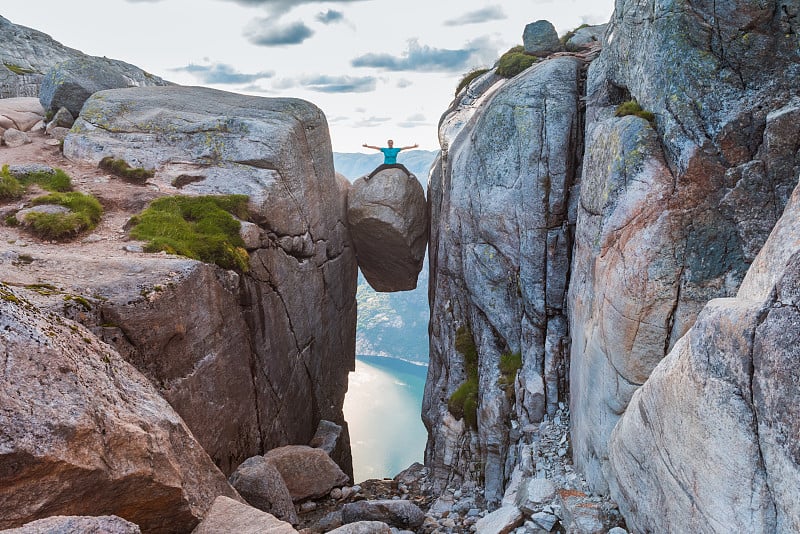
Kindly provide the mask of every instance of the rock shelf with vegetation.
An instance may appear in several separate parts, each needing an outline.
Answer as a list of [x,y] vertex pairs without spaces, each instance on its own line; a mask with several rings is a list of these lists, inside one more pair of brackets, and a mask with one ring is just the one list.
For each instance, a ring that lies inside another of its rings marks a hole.
[[[370,258],[369,230],[355,246],[357,193],[367,188],[335,175],[326,118],[315,105],[296,99],[267,99],[165,84],[130,65],[92,59],[0,17],[0,35],[9,43],[1,55],[0,124],[4,147],[0,147],[0,332],[0,528],[101,529],[110,532],[331,532],[576,534],[702,532],[790,533],[800,531],[798,310],[800,241],[800,100],[795,87],[800,70],[800,5],[783,1],[675,2],[666,10],[654,1],[619,0],[609,25],[581,27],[559,39],[549,21],[527,24],[522,45],[504,54],[490,70],[466,74],[440,124],[441,150],[432,166],[425,208],[415,181],[404,208],[416,215],[410,227],[390,221],[397,265]],[[354,360],[358,257],[375,285],[414,287],[429,229],[430,362],[422,415],[430,436],[424,460],[390,479],[354,483],[342,403]],[[38,90],[45,79],[78,79],[88,64],[107,68],[70,95]],[[74,221],[83,213],[88,218],[59,235],[36,229],[41,221]],[[140,86],[120,83],[120,67]],[[382,179],[370,184],[380,203]]]

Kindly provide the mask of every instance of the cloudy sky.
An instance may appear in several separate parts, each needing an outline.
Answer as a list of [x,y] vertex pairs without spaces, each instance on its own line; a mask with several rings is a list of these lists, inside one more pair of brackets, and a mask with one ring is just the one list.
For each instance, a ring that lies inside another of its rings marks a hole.
[[477,67],[488,67],[510,47],[521,43],[525,24],[541,19],[551,20],[560,35],[583,23],[606,23],[613,9],[613,0],[342,0],[325,2],[313,0],[72,0],[65,2],[4,2],[0,14],[15,23],[41,30],[66,45],[90,54],[125,60],[175,83],[204,86],[260,96],[292,96],[312,101],[326,112],[335,152],[360,152],[362,143],[381,145],[390,137],[402,146],[417,143],[424,149],[438,149],[436,125],[452,99],[455,88],[463,74]]

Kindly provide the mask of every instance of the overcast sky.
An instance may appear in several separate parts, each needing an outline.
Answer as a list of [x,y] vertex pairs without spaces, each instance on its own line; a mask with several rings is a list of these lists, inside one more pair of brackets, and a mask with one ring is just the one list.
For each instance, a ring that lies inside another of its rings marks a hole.
[[259,96],[290,96],[309,100],[326,112],[335,152],[360,152],[362,142],[382,146],[391,137],[400,147],[418,142],[423,149],[438,149],[436,126],[463,74],[477,67],[489,67],[506,49],[521,43],[525,24],[541,19],[551,20],[560,35],[583,23],[595,24],[609,21],[614,0],[404,0],[344,0],[325,2],[309,0],[73,0],[56,2],[4,1],[0,14],[12,22],[43,31],[65,45],[90,54],[124,60],[171,81],[186,85],[202,85]]

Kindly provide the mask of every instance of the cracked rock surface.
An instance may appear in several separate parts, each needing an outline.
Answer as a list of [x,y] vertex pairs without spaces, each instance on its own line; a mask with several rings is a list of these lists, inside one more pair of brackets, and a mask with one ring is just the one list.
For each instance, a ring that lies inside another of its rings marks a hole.
[[800,429],[800,394],[797,387],[800,374],[800,236],[800,190],[796,189],[781,219],[751,267],[735,297],[711,300],[705,307],[692,328],[655,369],[645,385],[634,394],[629,407],[612,434],[610,443],[611,491],[634,532],[796,532],[800,530],[800,506],[795,495],[800,482],[800,464],[796,437]]
[[[688,330],[709,299],[734,295],[747,270],[782,211],[799,175],[798,103],[794,87],[800,68],[797,44],[797,2],[739,0],[724,2],[682,0],[668,3],[619,1],[606,33],[602,54],[590,66],[587,84],[586,141],[569,297],[571,344],[570,376],[572,427],[575,462],[595,491],[607,492],[608,463],[608,438],[635,391]],[[633,116],[615,117],[618,104],[633,99],[655,116],[652,122]]]

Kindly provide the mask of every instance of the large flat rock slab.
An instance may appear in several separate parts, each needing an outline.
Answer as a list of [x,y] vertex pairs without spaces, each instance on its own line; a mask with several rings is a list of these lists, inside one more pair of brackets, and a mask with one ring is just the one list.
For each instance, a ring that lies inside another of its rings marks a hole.
[[381,292],[405,291],[416,288],[417,278],[422,267],[428,236],[428,221],[425,196],[421,186],[416,179],[408,176],[403,170],[391,168],[380,172],[370,179],[360,178],[354,182],[348,196],[348,221],[356,251],[359,266],[366,279],[375,290]]

